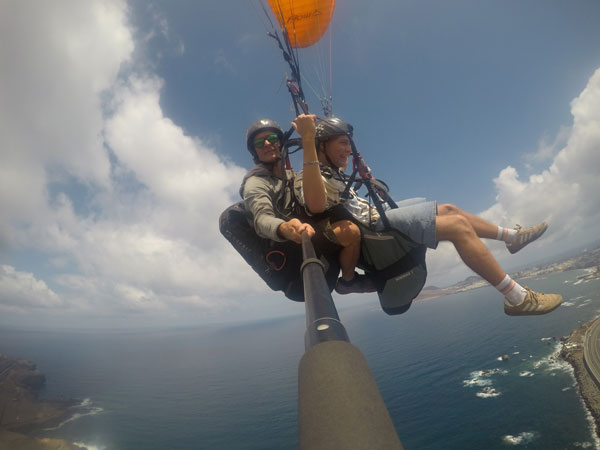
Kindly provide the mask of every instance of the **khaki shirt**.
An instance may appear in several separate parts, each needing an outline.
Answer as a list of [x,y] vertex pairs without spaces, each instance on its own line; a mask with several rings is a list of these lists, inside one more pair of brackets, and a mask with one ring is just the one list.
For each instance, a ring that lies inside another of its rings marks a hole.
[[[348,199],[344,201],[340,198],[346,187],[346,183],[340,179],[339,174],[333,171],[328,166],[320,165],[321,173],[326,193],[326,210],[331,208],[339,204],[343,204],[346,209],[358,220],[367,226],[378,221],[379,217],[376,207],[372,205],[366,200],[359,197],[353,189],[350,189]],[[303,183],[303,170],[295,176],[294,182],[294,193],[298,201],[305,209],[308,214],[311,214],[306,207],[302,185]]]

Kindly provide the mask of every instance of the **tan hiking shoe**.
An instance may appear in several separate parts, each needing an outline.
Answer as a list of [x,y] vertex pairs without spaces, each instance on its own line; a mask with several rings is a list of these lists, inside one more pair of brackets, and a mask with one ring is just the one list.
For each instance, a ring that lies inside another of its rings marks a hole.
[[540,237],[546,230],[548,226],[546,222],[543,222],[539,224],[528,228],[523,228],[517,224],[515,228],[517,230],[517,234],[513,241],[509,243],[507,241],[506,246],[510,253],[514,254],[527,245]]
[[550,312],[557,308],[562,303],[562,296],[557,294],[547,294],[536,292],[527,287],[524,287],[527,291],[524,301],[517,305],[514,305],[505,298],[504,305],[504,310],[507,315],[514,316],[537,315],[545,314]]

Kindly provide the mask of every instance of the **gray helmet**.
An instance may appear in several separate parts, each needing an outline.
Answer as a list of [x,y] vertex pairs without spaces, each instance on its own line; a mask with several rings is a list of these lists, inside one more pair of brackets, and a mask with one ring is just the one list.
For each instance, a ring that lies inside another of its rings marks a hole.
[[333,117],[326,117],[328,118],[318,119],[316,126],[316,143],[325,141],[333,137],[345,135],[352,139],[353,135],[353,126],[339,118]]
[[270,119],[261,119],[251,124],[246,133],[246,138],[247,148],[253,157],[255,163],[259,162],[257,154],[254,147],[254,137],[261,132],[266,131],[272,131],[276,133],[281,141],[283,138],[284,133],[280,126],[274,121]]

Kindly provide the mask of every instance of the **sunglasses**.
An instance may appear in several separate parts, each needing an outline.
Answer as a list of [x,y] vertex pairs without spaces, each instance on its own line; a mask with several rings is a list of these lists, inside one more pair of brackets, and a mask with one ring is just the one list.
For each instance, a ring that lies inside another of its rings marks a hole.
[[266,140],[267,141],[272,144],[280,143],[279,142],[279,136],[276,134],[271,134],[263,138],[256,139],[254,142],[254,146],[257,148],[263,148],[265,144]]

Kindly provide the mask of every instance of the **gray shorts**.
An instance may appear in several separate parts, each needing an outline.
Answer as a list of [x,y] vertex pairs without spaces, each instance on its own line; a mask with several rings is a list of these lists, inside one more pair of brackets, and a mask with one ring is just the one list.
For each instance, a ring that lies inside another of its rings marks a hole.
[[[438,244],[436,237],[436,227],[437,205],[437,201],[428,201],[424,198],[413,198],[397,202],[398,208],[386,210],[386,215],[389,221],[391,227],[396,229],[408,236],[415,242],[422,244],[430,248],[435,249]],[[383,230],[383,224],[380,219],[376,225],[377,232]]]

